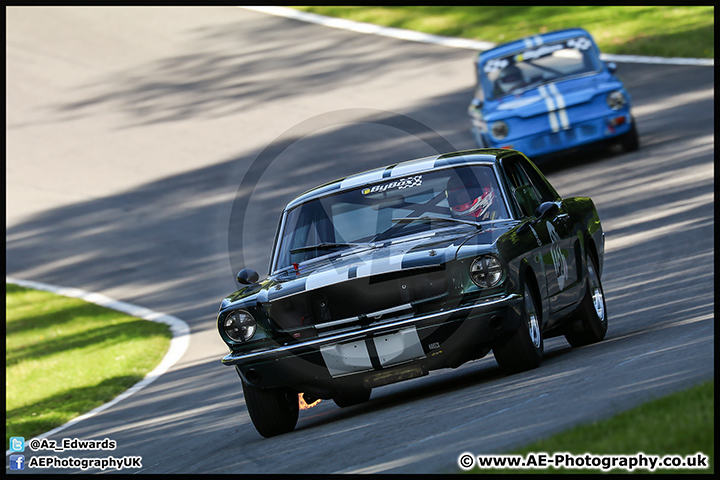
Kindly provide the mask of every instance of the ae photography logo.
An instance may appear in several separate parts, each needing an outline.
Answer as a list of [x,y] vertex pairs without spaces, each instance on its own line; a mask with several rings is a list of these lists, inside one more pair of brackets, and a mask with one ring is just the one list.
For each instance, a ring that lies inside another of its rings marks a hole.
[[566,452],[552,453],[530,453],[525,456],[514,454],[474,455],[468,452],[463,452],[458,458],[458,466],[465,471],[475,468],[481,471],[487,469],[511,470],[516,469],[563,469],[598,470],[605,472],[616,470],[623,470],[627,472],[633,472],[637,470],[647,470],[651,472],[660,469],[680,469],[697,470],[710,468],[708,456],[700,452],[692,455],[653,455],[640,452],[633,455],[602,455],[586,453],[578,455]]

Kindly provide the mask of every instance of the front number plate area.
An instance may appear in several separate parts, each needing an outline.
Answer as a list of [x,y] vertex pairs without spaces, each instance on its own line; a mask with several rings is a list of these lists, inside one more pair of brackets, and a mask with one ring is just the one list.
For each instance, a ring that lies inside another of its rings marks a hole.
[[394,365],[425,356],[415,327],[411,327],[392,334],[380,336],[373,339],[380,363],[384,367]]
[[355,373],[372,370],[372,364],[365,341],[357,341],[350,343],[326,346],[321,348],[321,353],[330,374],[334,377],[351,373]]
[[[376,364],[381,367],[386,367],[395,365],[418,358],[425,357],[415,326],[394,333],[375,337],[371,339],[321,347],[320,351],[330,374],[334,377],[374,370],[373,360],[370,352],[374,349],[377,353]],[[368,342],[373,342],[370,346],[375,348],[369,348]]]

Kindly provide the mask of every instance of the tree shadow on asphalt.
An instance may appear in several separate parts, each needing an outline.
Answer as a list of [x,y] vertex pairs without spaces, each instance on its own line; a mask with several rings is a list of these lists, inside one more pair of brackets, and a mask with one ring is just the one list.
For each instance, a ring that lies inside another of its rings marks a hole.
[[[199,27],[186,33],[189,52],[150,62],[83,86],[86,98],[53,107],[56,114],[72,117],[93,115],[98,105],[125,113],[129,120],[125,128],[191,119],[198,120],[215,118],[265,108],[270,105],[325,92],[330,88],[343,89],[362,84],[387,72],[402,70],[414,71],[419,67],[453,55],[468,56],[468,73],[471,69],[472,53],[432,46],[420,50],[415,43],[354,33],[331,28],[322,28],[299,21],[258,14],[251,23],[246,20]],[[337,62],[342,61],[342,69],[336,69]],[[286,49],[287,44],[293,44],[293,49]],[[378,48],[378,42],[384,43],[383,48]]]

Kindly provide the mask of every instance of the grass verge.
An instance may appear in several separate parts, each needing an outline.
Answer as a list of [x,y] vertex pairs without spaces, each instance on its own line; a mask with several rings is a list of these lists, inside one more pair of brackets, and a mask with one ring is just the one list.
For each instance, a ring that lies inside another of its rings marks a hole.
[[[695,387],[644,404],[609,419],[578,427],[509,453],[527,459],[529,454],[546,453],[552,455],[565,452],[578,456],[589,453],[595,456],[608,455],[635,455],[641,452],[646,455],[666,456],[670,455],[684,457],[702,453],[708,457],[709,469],[655,469],[652,473],[714,473],[714,380]],[[468,472],[485,474],[510,473],[514,474],[529,473],[605,473],[598,469],[561,468],[531,469],[480,469],[476,467]],[[607,473],[630,473],[625,469],[614,468]],[[637,468],[632,473],[650,473],[649,469]]]
[[294,8],[327,16],[342,18],[385,26],[413,30],[438,35],[502,43],[526,36],[564,28],[579,27],[584,28],[592,34],[603,53],[668,57],[703,58],[714,58],[714,6],[454,6],[397,6],[389,7],[371,6],[353,7],[325,6],[304,6]]
[[31,438],[54,428],[109,401],[139,381],[159,363],[169,348],[171,334],[168,325],[143,320],[76,299],[6,284],[6,447],[11,436]]

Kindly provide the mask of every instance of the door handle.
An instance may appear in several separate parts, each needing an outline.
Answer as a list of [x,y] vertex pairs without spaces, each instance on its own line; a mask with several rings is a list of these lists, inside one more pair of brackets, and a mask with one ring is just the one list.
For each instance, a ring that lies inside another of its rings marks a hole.
[[565,223],[569,220],[570,217],[569,214],[565,213],[564,214],[560,214],[556,216],[554,220],[558,222]]

